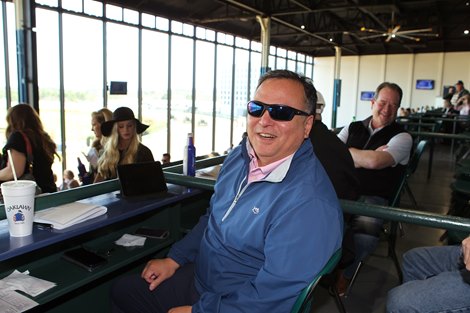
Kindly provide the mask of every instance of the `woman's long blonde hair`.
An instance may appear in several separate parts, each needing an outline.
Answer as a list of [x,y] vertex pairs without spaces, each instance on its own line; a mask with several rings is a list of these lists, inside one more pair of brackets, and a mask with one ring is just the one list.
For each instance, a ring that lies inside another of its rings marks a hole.
[[120,153],[118,148],[119,144],[119,138],[118,123],[116,122],[113,126],[110,137],[109,135],[104,146],[104,151],[103,155],[99,158],[98,163],[98,171],[99,175],[105,179],[109,179],[116,178],[117,174],[116,170],[118,164],[127,164],[134,163],[136,158],[137,153],[140,141],[136,131],[134,133],[131,139],[130,144],[126,151],[123,152],[123,156],[120,162]]

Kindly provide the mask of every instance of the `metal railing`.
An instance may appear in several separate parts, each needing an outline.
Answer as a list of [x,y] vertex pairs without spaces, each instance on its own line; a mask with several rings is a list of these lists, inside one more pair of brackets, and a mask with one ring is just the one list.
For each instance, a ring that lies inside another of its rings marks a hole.
[[[355,214],[379,218],[387,220],[413,224],[434,228],[470,232],[470,219],[439,214],[393,207],[383,206],[347,200],[340,200],[341,207],[345,213]],[[36,198],[36,210],[40,210],[49,207],[59,205],[102,194],[119,190],[119,180],[115,179],[104,182],[80,187],[51,194],[43,195]],[[207,190],[213,190],[215,184],[215,180],[196,177],[190,177],[180,174],[182,168],[181,164],[163,169],[168,183]],[[202,168],[219,164],[223,162],[225,156],[201,160],[196,162],[198,168]],[[4,205],[0,205],[0,219],[5,219]]]

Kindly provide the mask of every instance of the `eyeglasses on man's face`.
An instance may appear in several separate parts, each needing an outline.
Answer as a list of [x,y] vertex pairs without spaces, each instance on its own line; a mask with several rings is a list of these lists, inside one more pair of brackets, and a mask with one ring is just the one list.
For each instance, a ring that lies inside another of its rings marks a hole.
[[311,115],[309,113],[299,110],[298,110],[286,105],[274,104],[266,104],[259,101],[253,100],[248,102],[247,107],[248,114],[254,117],[262,117],[262,116],[266,110],[268,111],[270,116],[273,120],[280,121],[291,121],[295,115],[307,116]]

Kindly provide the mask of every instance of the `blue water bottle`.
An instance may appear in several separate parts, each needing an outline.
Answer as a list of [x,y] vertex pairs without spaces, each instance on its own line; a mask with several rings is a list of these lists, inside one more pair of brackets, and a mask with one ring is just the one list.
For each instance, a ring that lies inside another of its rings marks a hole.
[[195,176],[195,165],[196,149],[194,145],[193,137],[193,133],[188,133],[187,145],[186,145],[184,149],[183,164],[183,174],[189,176]]

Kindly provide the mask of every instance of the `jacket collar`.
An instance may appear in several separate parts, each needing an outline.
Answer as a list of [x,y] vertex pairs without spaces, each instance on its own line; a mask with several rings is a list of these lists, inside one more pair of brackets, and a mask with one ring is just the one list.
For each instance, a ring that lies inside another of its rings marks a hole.
[[[282,163],[263,179],[263,181],[271,182],[275,183],[282,182],[289,170],[293,159],[297,159],[303,154],[305,154],[308,150],[309,144],[311,150],[313,149],[311,145],[310,141],[307,137],[296,152]],[[241,143],[242,155],[248,167],[249,167],[250,157],[247,149],[247,145],[250,144],[247,138],[244,138]]]

